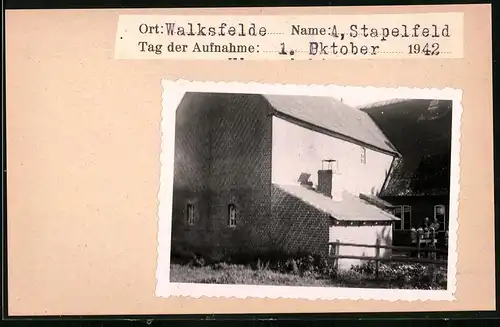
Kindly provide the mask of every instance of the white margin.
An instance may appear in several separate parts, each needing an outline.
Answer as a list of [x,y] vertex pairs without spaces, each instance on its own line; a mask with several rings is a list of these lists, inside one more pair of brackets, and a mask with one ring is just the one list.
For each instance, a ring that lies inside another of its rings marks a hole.
[[[286,298],[317,300],[332,300],[336,299],[357,300],[418,301],[455,301],[456,283],[456,266],[458,259],[457,247],[459,194],[460,190],[460,145],[462,108],[462,90],[447,88],[442,89],[430,88],[408,88],[404,87],[394,88],[338,86],[332,85],[291,85],[225,82],[200,82],[181,80],[172,81],[164,79],[162,83],[163,90],[162,99],[161,146],[160,163],[161,163],[158,217],[158,258],[156,276],[156,297],[187,296],[196,298],[205,297],[243,298],[267,298],[271,299]],[[189,283],[169,283],[170,267],[170,252],[173,170],[175,130],[175,111],[183,96],[187,91],[196,92],[277,94],[327,96],[340,98],[348,94],[360,94],[376,97],[383,93],[387,98],[452,100],[452,132],[450,193],[448,277],[447,290],[364,289],[360,288],[271,286],[203,284]]]

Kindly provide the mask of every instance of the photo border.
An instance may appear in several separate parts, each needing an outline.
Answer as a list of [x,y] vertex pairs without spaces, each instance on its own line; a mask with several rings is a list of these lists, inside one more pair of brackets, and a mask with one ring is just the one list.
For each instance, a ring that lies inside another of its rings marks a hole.
[[[462,103],[462,90],[449,88],[418,88],[400,87],[396,88],[324,85],[273,84],[226,82],[210,82],[162,79],[162,101],[160,171],[160,187],[158,195],[158,255],[156,275],[156,297],[186,296],[196,298],[204,297],[243,298],[260,298],[277,299],[281,298],[319,300],[375,300],[398,301],[455,301],[458,255],[457,251],[458,231],[458,215],[460,188],[460,168]],[[447,290],[376,289],[329,287],[288,286],[236,285],[186,283],[170,283],[170,264],[173,180],[175,137],[175,110],[169,110],[178,106],[185,92],[236,93],[298,95],[340,97],[350,93],[359,94],[360,90],[367,96],[378,96],[382,91],[388,98],[452,100],[452,134],[450,184],[448,273]]]

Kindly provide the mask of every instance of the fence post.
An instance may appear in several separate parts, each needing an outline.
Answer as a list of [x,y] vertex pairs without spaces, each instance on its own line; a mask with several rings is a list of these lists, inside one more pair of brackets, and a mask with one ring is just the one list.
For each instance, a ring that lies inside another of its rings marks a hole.
[[417,258],[420,258],[420,254],[421,240],[422,239],[418,238],[417,243]]
[[[338,255],[339,255],[340,251],[339,253],[340,245],[340,240],[338,239],[336,240],[335,249],[335,254]],[[336,258],[335,263],[335,269],[338,269],[339,265],[339,258]]]
[[375,268],[376,280],[380,279],[379,278],[379,268],[380,260],[379,262],[380,249],[380,245],[378,241],[376,244],[375,267]]

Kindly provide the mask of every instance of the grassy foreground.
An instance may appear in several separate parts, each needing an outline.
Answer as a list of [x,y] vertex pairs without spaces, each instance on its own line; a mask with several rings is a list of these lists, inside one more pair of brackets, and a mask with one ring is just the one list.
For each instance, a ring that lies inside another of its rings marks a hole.
[[306,270],[284,271],[270,268],[268,264],[263,264],[259,262],[256,266],[221,263],[209,265],[177,264],[171,264],[170,281],[181,283],[237,284],[260,285],[302,286],[323,287],[347,287],[372,288],[419,289],[446,289],[446,269],[439,269],[436,280],[431,282],[428,276],[427,267],[419,265],[405,265],[381,266],[379,279],[376,280],[373,264],[367,264],[355,267],[347,271],[336,271],[332,270],[320,271],[316,269]]
[[311,277],[299,276],[270,271],[272,270],[254,270],[248,267],[241,265],[229,265],[223,268],[215,268],[211,266],[196,267],[185,265],[171,264],[170,282],[197,283],[226,284],[242,284],[265,285],[310,286],[327,286],[329,282]]

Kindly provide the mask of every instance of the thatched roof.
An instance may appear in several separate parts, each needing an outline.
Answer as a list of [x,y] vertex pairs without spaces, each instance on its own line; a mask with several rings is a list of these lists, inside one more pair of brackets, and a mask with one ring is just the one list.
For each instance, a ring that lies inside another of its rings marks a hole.
[[396,159],[385,187],[381,192],[379,196],[422,195],[444,195],[449,193],[450,175],[452,102],[448,100],[403,100],[384,102],[359,108],[370,115],[390,141],[402,155],[401,159]]

